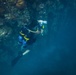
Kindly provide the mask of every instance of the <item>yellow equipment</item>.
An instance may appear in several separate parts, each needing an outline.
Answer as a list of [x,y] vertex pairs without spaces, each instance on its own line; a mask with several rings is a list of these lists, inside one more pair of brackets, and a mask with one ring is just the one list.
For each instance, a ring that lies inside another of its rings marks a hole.
[[27,38],[27,36],[23,33],[21,32],[23,31],[20,31],[20,34],[24,39],[25,40],[27,41],[31,39]]

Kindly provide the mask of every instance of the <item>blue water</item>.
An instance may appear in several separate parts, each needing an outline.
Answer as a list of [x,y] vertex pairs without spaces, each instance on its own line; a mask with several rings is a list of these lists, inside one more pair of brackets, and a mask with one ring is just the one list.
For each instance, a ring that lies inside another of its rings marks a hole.
[[[57,15],[56,16],[57,21],[56,24],[58,28],[59,29],[55,32],[52,32],[51,29],[52,23],[51,25],[51,21],[52,19],[50,15],[50,18],[48,14],[48,25],[49,29],[48,27],[49,31],[47,37],[48,38],[43,39],[37,48],[34,48],[36,49],[32,51],[27,55],[20,59],[20,60],[16,66],[14,68],[14,72],[13,70],[14,75],[17,75],[15,74],[20,75],[76,75],[76,43],[75,45],[76,41],[76,24],[75,26],[76,22],[75,23],[76,15],[76,10],[72,8],[65,8],[65,10],[61,12]],[[46,40],[44,44],[43,43],[44,40]]]
[[[4,71],[2,72],[7,71],[6,73],[10,75],[72,75],[76,75],[76,8],[74,8],[73,3],[76,0],[71,1],[71,0],[68,1],[61,1],[63,5],[64,3],[64,8],[62,10],[58,11],[54,11],[52,12],[50,11],[47,16],[47,20],[48,24],[47,23],[48,31],[48,32],[46,36],[39,39],[39,42],[38,40],[36,45],[36,42],[32,47],[31,51],[26,55],[21,58],[17,63],[15,66],[11,67],[8,65],[4,66],[9,68],[6,70],[6,68],[1,70]],[[0,75],[5,75],[7,74],[5,74],[1,72]],[[10,74],[9,73],[10,70]]]

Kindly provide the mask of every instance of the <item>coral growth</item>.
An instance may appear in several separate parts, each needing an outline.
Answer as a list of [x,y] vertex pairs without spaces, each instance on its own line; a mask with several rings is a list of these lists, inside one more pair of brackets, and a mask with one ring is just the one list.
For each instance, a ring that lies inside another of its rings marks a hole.
[[18,0],[16,4],[17,7],[19,8],[23,8],[25,3],[24,4],[24,0]]

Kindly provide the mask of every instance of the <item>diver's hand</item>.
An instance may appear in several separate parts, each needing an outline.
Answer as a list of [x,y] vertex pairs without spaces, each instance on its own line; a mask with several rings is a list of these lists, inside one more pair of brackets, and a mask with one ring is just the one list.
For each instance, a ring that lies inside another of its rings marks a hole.
[[38,30],[37,29],[36,34],[40,34],[42,32]]
[[28,28],[29,34],[31,32],[30,28],[29,30]]
[[41,34],[43,37],[43,34],[44,30],[42,28],[41,30]]
[[44,30],[42,29],[41,29],[41,33],[42,35]]

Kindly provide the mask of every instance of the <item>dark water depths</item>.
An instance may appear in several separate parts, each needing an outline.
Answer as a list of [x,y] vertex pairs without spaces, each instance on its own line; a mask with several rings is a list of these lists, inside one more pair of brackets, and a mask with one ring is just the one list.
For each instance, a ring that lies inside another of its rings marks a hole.
[[[30,52],[31,53],[29,53],[21,58],[16,65],[11,68],[11,74],[9,75],[76,75],[76,7],[75,9],[72,3],[75,1],[73,0],[73,2],[70,0],[68,1],[70,2],[66,1],[62,1],[65,7],[64,8],[64,9],[59,12],[58,11],[55,16],[55,13],[51,12],[49,12],[47,17],[48,25],[48,31],[47,36],[44,36],[46,37],[40,39],[37,45],[35,44]],[[53,25],[56,25],[56,28],[54,30],[52,29]],[[7,65],[6,67],[8,67]]]
[[[67,8],[64,9],[66,10],[59,12],[61,13],[59,13],[54,17],[56,18],[55,21],[52,19],[55,19],[52,17],[54,16],[50,14],[52,13],[49,13],[48,18],[48,28],[49,26],[48,34],[46,38],[41,40],[41,42],[38,47],[33,50],[27,55],[20,59],[20,60],[16,66],[14,67],[13,72],[14,74],[12,75],[76,75],[76,20],[75,22],[76,18],[76,10],[74,8],[70,7]],[[54,22],[56,22],[56,24],[58,28],[59,29],[55,31],[57,32],[53,32],[51,29],[51,27],[53,23]],[[43,41],[46,40],[45,42]]]

